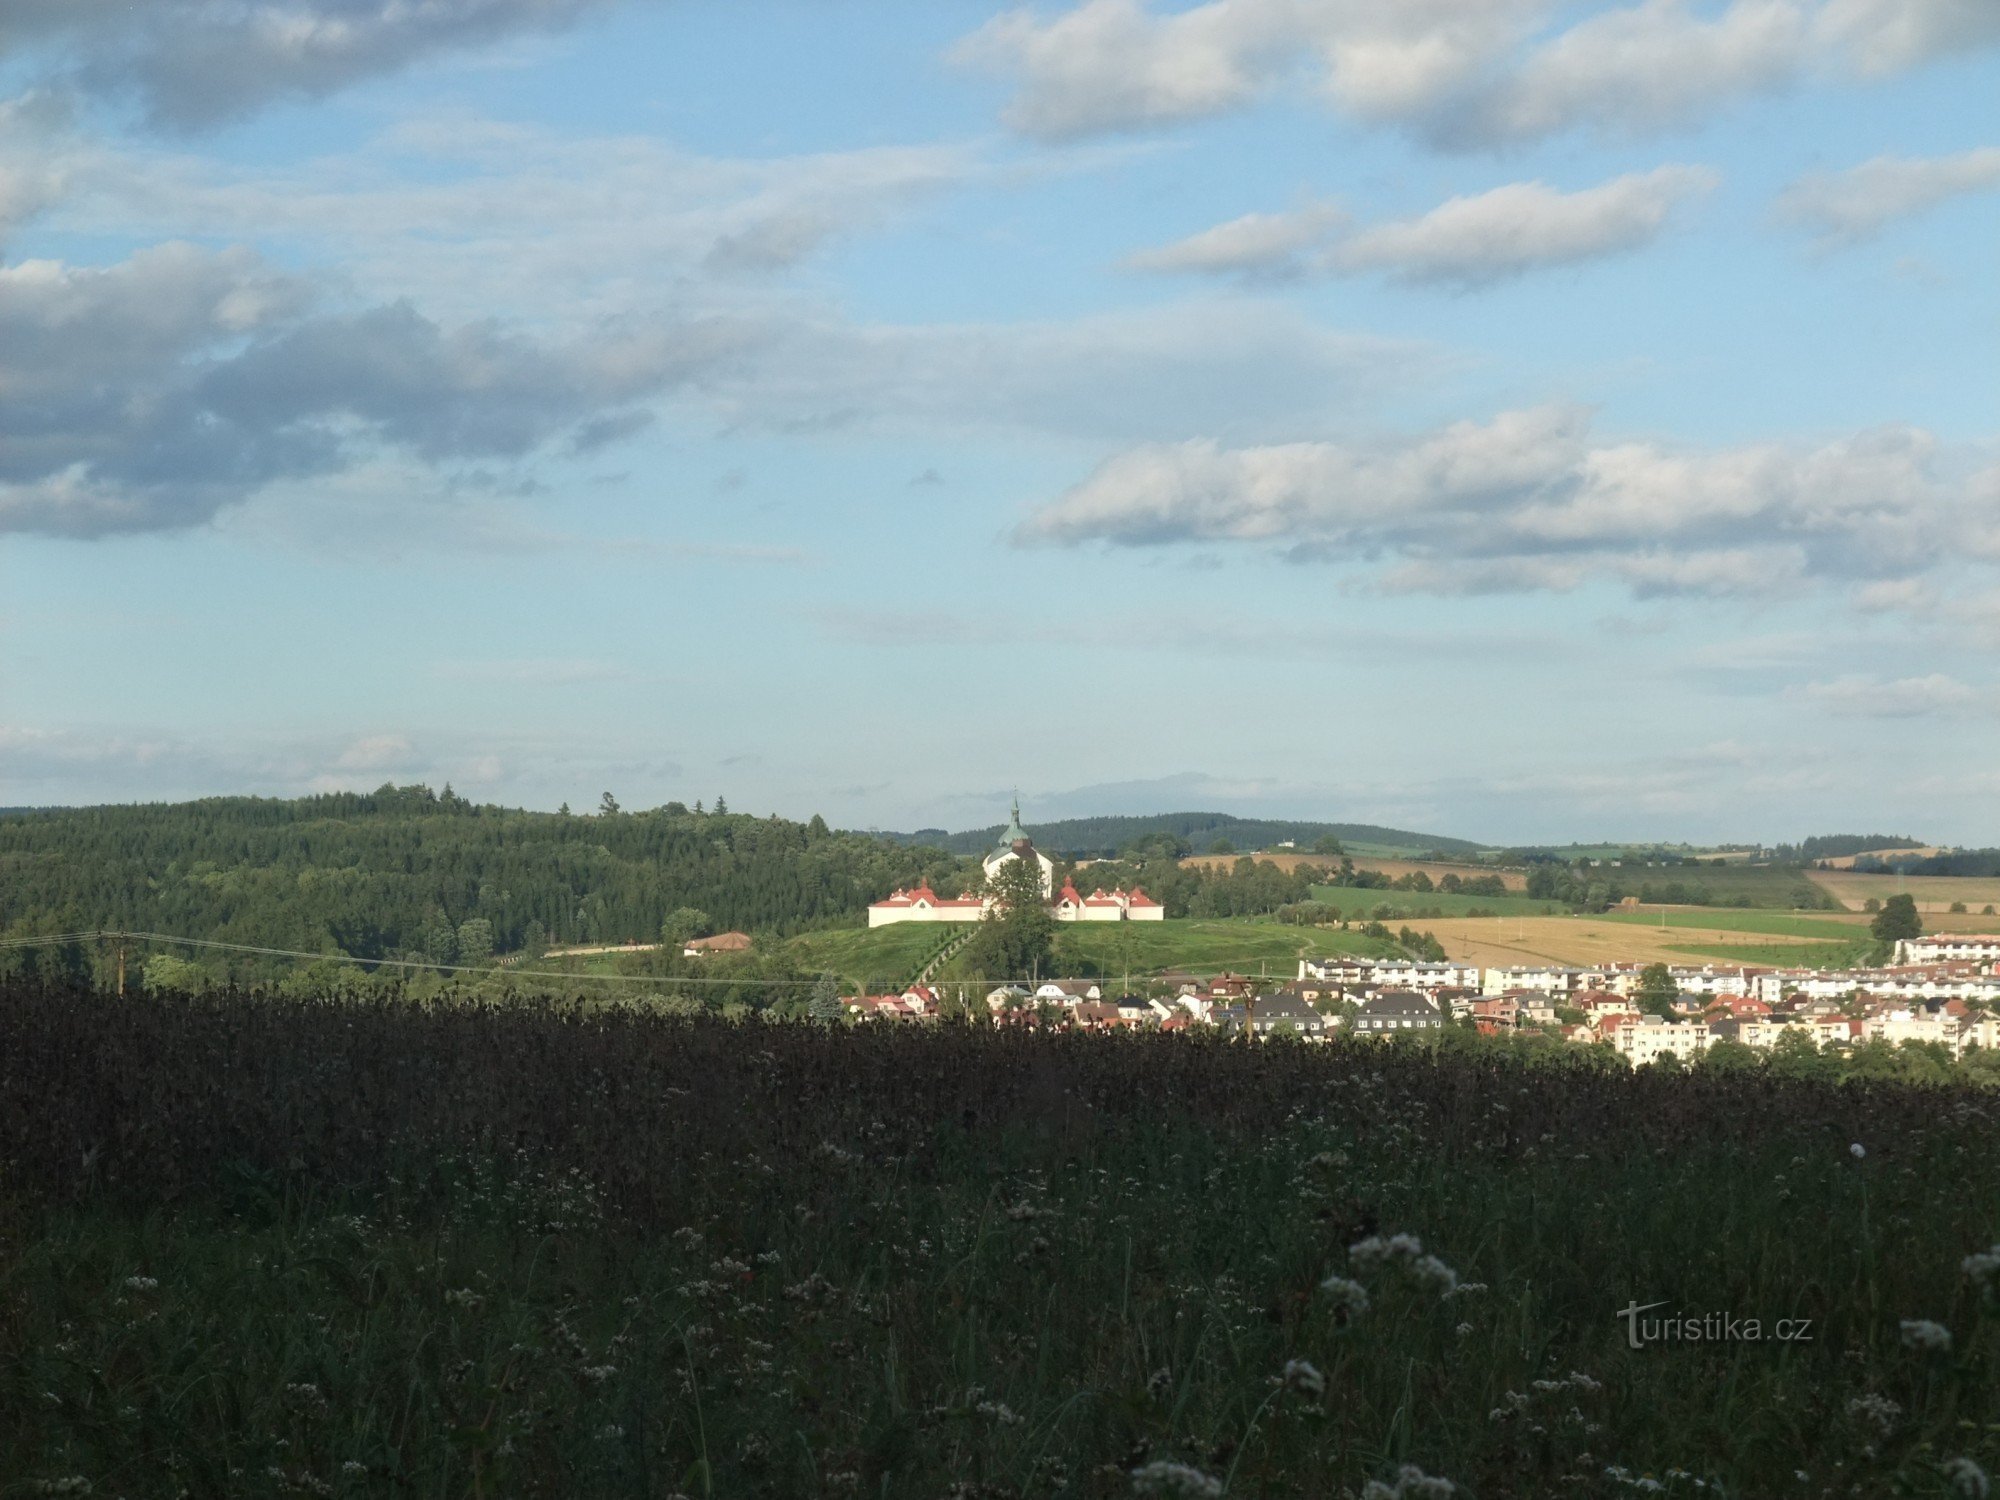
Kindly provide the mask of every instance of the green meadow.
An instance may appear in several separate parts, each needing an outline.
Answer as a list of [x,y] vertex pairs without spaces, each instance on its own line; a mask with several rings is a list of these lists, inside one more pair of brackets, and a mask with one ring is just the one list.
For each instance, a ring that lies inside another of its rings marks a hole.
[[355,1004],[245,996],[121,999],[0,981],[10,1044],[0,1064],[0,1492],[8,1496],[288,1497],[1110,1500],[1154,1496],[1282,1500],[1982,1496],[2000,1453],[2000,1093],[1969,1084],[1852,1086],[1742,1069],[1628,1069],[1598,1050],[1442,1036],[1322,1046],[982,1027],[730,1022],[608,1006]]

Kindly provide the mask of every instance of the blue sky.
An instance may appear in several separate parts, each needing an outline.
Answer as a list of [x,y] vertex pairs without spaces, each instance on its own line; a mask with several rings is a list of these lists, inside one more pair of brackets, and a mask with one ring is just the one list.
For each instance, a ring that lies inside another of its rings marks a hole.
[[27,0],[0,29],[0,803],[92,802],[449,780],[470,796],[532,806],[704,799],[858,826],[980,825],[1017,785],[1033,817],[1196,808],[1386,822],[1480,839],[1779,839],[1838,829],[1996,843],[2000,521],[2000,13],[1985,0],[1207,0],[1200,4],[700,4],[645,0],[161,0],[142,14],[100,0]]

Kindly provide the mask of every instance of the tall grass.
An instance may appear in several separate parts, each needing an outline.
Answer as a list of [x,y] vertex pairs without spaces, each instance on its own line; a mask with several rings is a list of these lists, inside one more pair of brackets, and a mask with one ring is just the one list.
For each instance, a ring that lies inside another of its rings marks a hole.
[[[1039,1036],[979,1029],[700,1023],[614,1008],[358,1007],[231,996],[161,1004],[17,987],[0,998],[0,1494],[201,1495],[1110,1496],[1207,1480],[1245,1497],[1424,1493],[1404,1465],[1478,1496],[1678,1494],[1857,1496],[1952,1493],[1949,1461],[2000,1459],[1992,1294],[1960,1264],[2000,1240],[2000,1158],[1990,1094],[1603,1071],[1561,1052],[1538,1063],[1480,1047],[1246,1045],[1169,1037]],[[1635,1301],[1690,1315],[1811,1319],[1809,1341],[1628,1344],[1618,1310]],[[1948,1328],[1949,1351],[1905,1347],[1902,1319]]]

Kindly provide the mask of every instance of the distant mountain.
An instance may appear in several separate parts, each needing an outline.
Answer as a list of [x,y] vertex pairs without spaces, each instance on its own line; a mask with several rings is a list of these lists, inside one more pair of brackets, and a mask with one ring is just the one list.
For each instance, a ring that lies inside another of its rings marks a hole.
[[[1029,834],[1044,852],[1075,857],[1110,857],[1151,836],[1165,833],[1185,842],[1194,853],[1206,852],[1216,840],[1226,840],[1238,851],[1270,849],[1289,840],[1306,852],[1320,838],[1331,835],[1348,847],[1379,855],[1397,852],[1412,855],[1436,851],[1459,856],[1475,854],[1484,846],[1465,840],[1374,825],[1243,818],[1215,812],[1187,812],[1152,815],[1075,818],[1044,823],[1023,820]],[[900,844],[939,847],[961,854],[981,853],[995,844],[1005,825],[997,823],[984,828],[953,833],[931,828],[909,833],[883,833],[878,836]]]

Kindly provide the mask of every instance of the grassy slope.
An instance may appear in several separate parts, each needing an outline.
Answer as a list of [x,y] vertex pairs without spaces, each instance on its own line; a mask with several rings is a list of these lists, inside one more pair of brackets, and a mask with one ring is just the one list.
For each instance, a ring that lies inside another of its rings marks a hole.
[[1246,919],[1223,919],[1114,924],[1077,924],[1058,933],[1057,956],[1062,967],[1076,973],[1117,977],[1128,971],[1136,975],[1177,967],[1205,973],[1227,969],[1242,973],[1264,973],[1290,979],[1301,956],[1347,953],[1391,954],[1393,945],[1351,931],[1303,927]]
[[1650,927],[1685,928],[1806,938],[1832,942],[1866,941],[1867,935],[1865,924],[1833,915],[1807,915],[1758,910],[1740,911],[1694,908],[1668,909],[1664,914],[1656,908],[1650,911],[1602,913],[1597,919]]
[[1565,911],[1559,904],[1515,894],[1497,897],[1434,892],[1429,893],[1332,886],[1314,886],[1312,899],[1334,905],[1350,917],[1369,917],[1381,906],[1390,908],[1391,916],[1383,920],[1409,920],[1421,913],[1455,917],[1474,913],[1518,915],[1559,915]]

